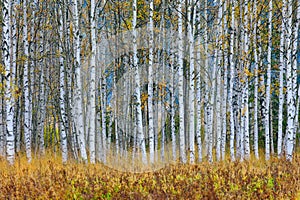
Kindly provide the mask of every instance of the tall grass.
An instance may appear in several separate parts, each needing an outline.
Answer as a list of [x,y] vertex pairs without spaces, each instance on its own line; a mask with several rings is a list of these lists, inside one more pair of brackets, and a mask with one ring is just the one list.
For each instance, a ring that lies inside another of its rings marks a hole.
[[[192,165],[175,163],[162,163],[145,169],[144,166],[134,166],[130,168],[132,160],[126,160],[126,156],[117,161],[117,158],[112,155],[108,157],[108,163],[112,163],[109,167],[101,164],[84,164],[71,161],[66,164],[62,164],[60,155],[55,157],[48,153],[43,158],[34,158],[31,163],[27,163],[25,156],[21,155],[17,157],[15,165],[11,167],[3,158],[0,162],[0,199],[300,199],[300,153],[295,155],[293,162],[287,162],[283,159],[273,158],[269,161],[251,159],[242,163],[238,162],[231,162],[227,160],[210,164],[205,161],[199,164]],[[115,164],[120,164],[118,169]]]

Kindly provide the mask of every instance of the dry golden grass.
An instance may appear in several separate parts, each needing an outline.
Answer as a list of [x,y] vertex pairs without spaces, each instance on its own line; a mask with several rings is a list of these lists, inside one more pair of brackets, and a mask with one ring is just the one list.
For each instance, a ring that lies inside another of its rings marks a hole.
[[262,160],[258,161],[253,158],[251,161],[242,163],[225,161],[211,164],[205,162],[195,165],[170,164],[162,168],[155,168],[156,170],[143,173],[122,172],[100,164],[88,165],[73,162],[63,165],[59,156],[54,159],[52,155],[48,155],[43,158],[37,159],[33,159],[29,165],[23,155],[18,157],[14,166],[10,166],[2,159],[0,162],[0,199],[300,199],[300,158],[297,154],[292,163],[280,160],[274,158],[268,162]]

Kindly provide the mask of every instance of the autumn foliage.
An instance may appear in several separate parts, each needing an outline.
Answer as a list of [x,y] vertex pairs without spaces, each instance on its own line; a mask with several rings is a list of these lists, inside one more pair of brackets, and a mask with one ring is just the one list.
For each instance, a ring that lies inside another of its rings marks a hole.
[[53,159],[49,157],[34,160],[29,165],[24,157],[20,158],[15,165],[10,167],[3,159],[0,165],[0,199],[300,199],[300,158],[296,156],[292,163],[283,160],[273,159],[268,162],[253,160],[254,161],[240,163],[227,161],[211,164],[205,162],[197,165],[192,165],[172,164],[156,171],[151,172],[139,173],[120,172],[100,164],[88,165],[75,163],[61,164],[59,158]]

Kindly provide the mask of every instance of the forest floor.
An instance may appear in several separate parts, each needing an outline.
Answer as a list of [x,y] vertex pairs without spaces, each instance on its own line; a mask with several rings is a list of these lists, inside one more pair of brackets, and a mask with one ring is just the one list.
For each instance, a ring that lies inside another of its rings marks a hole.
[[141,173],[120,172],[99,164],[92,165],[78,164],[74,163],[62,164],[60,158],[53,159],[49,156],[39,159],[34,159],[29,165],[24,157],[17,158],[16,162],[14,166],[9,166],[4,160],[0,160],[0,199],[300,199],[300,154],[296,154],[292,163],[282,160],[274,158],[267,162],[253,159],[251,161],[237,162],[222,161],[211,164],[204,162],[200,164],[194,165],[171,164],[156,171]]

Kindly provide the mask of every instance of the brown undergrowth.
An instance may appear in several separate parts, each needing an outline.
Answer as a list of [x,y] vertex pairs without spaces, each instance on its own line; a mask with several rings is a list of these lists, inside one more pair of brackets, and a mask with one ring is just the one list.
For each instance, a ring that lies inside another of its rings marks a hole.
[[283,160],[273,159],[268,162],[252,159],[251,161],[242,163],[225,161],[211,164],[205,162],[195,165],[172,164],[156,171],[143,173],[120,172],[100,164],[90,165],[70,163],[64,165],[60,163],[60,158],[53,159],[49,156],[41,159],[34,159],[29,165],[24,157],[19,158],[14,166],[9,166],[4,160],[0,161],[0,199],[300,199],[300,160],[299,156],[295,156],[294,161],[290,163]]

